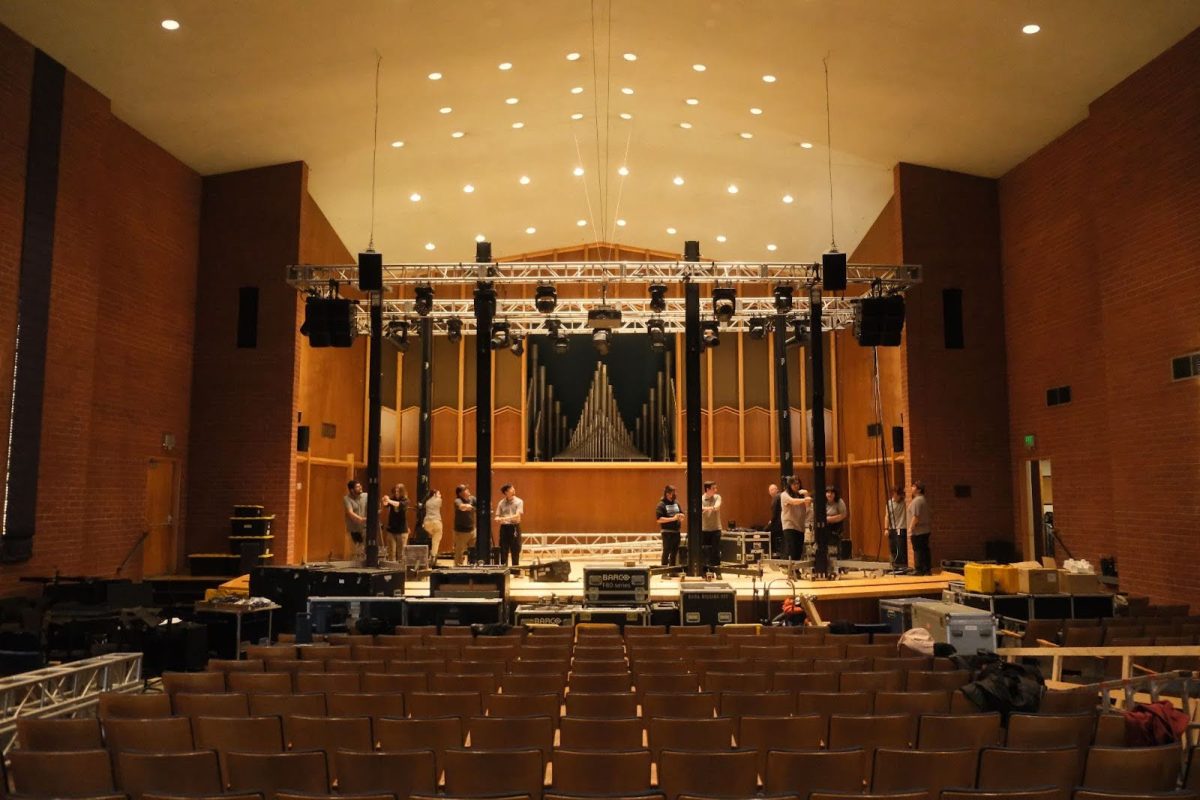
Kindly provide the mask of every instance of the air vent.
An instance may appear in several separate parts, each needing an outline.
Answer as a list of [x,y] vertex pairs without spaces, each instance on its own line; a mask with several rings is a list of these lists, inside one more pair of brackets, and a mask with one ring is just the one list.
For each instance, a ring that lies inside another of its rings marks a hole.
[[1046,393],[1046,402],[1047,406],[1055,406],[1065,404],[1071,402],[1071,386],[1062,386],[1048,389]]
[[1192,378],[1200,377],[1200,352],[1196,352],[1172,359],[1172,376],[1174,381],[1184,380]]
[[878,437],[882,435],[882,427],[881,423],[870,423],[867,427],[867,433],[868,437]]
[[321,424],[321,434],[322,438],[332,439],[336,438],[336,425],[331,423],[323,422]]

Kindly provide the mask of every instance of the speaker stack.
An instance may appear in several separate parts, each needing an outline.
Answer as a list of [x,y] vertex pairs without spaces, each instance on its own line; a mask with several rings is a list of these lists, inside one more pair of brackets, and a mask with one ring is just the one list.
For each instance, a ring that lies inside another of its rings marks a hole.
[[879,297],[866,297],[852,301],[853,311],[853,332],[858,344],[865,346],[899,346],[905,318],[905,309],[904,298],[898,294]]

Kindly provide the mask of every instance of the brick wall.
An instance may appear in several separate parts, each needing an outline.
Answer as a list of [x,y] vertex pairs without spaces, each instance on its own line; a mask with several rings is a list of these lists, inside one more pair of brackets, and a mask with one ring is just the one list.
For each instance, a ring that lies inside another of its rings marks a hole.
[[[11,592],[21,574],[111,574],[144,530],[147,461],[152,457],[177,459],[181,468],[186,466],[200,182],[196,174],[112,115],[107,99],[70,74],[66,81],[48,341],[37,525],[32,561],[0,568],[0,591]],[[27,126],[29,46],[0,30],[1,89],[5,108],[17,108],[16,120],[3,114],[0,182],[0,280],[5,282],[0,323],[0,353],[8,354],[0,368],[10,375],[16,281],[12,269],[20,251],[19,200],[23,192],[24,145],[18,126]],[[178,444],[173,452],[163,452],[162,434],[173,433]],[[125,574],[140,574],[141,559],[135,555]]]
[[[1200,603],[1200,575],[1194,570],[1200,551],[1200,381],[1171,382],[1168,359],[1200,348],[1200,31],[1196,31],[1094,102],[1087,119],[1004,176],[1000,185],[1010,383],[1011,447],[1015,484],[1022,461],[1031,457],[1052,460],[1055,520],[1070,550],[1093,561],[1103,554],[1117,554],[1122,588],[1160,601]],[[1072,403],[1051,408],[1045,405],[1045,388],[1066,384],[1072,387]],[[1035,433],[1037,450],[1026,454],[1020,437]]]

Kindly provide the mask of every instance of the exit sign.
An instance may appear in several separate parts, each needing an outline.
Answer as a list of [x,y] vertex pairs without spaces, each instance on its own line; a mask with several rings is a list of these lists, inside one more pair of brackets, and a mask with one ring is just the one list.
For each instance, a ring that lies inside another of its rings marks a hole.
[[1024,436],[1024,444],[1027,449],[1034,449],[1035,445],[1035,436],[1032,434],[1028,434]]

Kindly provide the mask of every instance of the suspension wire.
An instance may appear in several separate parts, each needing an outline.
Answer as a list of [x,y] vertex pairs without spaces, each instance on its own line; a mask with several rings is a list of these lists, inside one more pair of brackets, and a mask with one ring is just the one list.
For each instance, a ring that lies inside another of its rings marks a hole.
[[605,199],[602,170],[600,127],[599,96],[598,51],[596,39],[597,34],[595,17],[596,11],[596,0],[590,0],[590,18],[592,53],[593,88],[593,97],[597,182],[598,193],[597,202],[600,212],[600,218],[602,222],[606,218]]
[[[619,217],[619,211],[623,193],[623,187],[625,182],[626,176],[621,176],[618,186],[618,192],[612,218],[612,233],[610,239],[615,247],[617,243],[618,233],[616,221]],[[632,135],[632,123],[631,121],[622,163],[627,169],[628,163],[628,157]]]
[[[880,426],[879,445],[879,451],[880,459],[877,470],[877,486],[882,504],[884,522],[883,531],[890,529],[891,520],[888,514],[887,505],[890,495],[891,477],[888,473],[887,446],[884,434],[884,408],[882,398],[878,351],[878,347],[872,347],[874,376],[873,381],[873,391],[876,416]],[[876,557],[880,556],[881,546],[877,546]]]
[[371,172],[370,225],[368,251],[374,251],[373,241],[375,222],[377,155],[378,149],[379,97],[380,92],[381,54],[376,50],[376,63],[374,93],[374,117]]
[[[610,180],[611,127],[612,51],[612,0],[607,1],[607,26],[606,33],[607,37],[606,66],[605,121],[605,149],[603,182],[605,187],[604,204],[604,210],[607,215],[610,196],[609,186]],[[615,258],[617,254],[614,247],[610,257]]]
[[837,251],[834,218],[834,191],[832,162],[831,110],[829,80],[829,54],[827,53],[823,60],[825,84],[825,95],[827,130],[827,159],[830,201],[831,247],[833,251]]
[[[596,218],[591,201],[587,181],[582,181],[582,185],[588,210],[588,214],[590,225],[593,231],[593,236],[597,242],[600,240],[596,222]],[[581,147],[577,133],[573,133],[573,137],[576,149],[578,160],[582,163]]]

